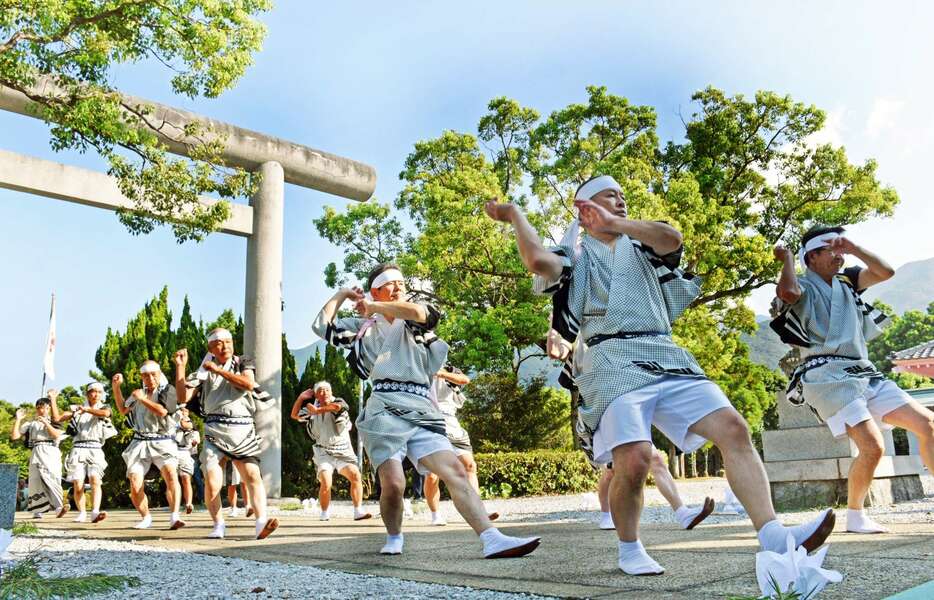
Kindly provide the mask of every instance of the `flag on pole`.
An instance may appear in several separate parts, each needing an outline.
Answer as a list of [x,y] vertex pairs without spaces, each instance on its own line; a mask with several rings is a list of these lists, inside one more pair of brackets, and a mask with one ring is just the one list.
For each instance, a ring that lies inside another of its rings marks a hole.
[[55,296],[53,292],[52,298],[49,329],[44,358],[43,367],[44,379],[47,377],[54,380],[55,376],[54,369],[54,359],[56,339],[55,304]]

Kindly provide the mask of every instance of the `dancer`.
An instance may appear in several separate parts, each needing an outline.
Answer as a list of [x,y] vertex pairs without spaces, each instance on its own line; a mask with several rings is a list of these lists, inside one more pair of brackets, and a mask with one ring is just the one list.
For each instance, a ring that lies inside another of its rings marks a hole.
[[[373,300],[366,299],[362,290],[341,288],[322,308],[313,325],[314,332],[333,345],[351,350],[347,360],[357,375],[373,382],[373,392],[364,411],[357,420],[357,427],[381,483],[380,508],[388,536],[381,554],[402,554],[404,540],[402,532],[404,478],[401,461],[407,455],[419,470],[434,472],[444,481],[459,512],[481,539],[485,558],[518,557],[533,552],[541,538],[517,538],[504,535],[491,525],[479,497],[445,434],[444,416],[430,399],[431,379],[444,363],[449,347],[433,331],[441,315],[433,306],[405,300],[405,286],[402,273],[395,264],[381,264],[372,270],[366,283]],[[363,318],[337,318],[338,308],[349,299]]]
[[[674,480],[665,462],[663,454],[653,446],[650,469],[657,488],[669,504],[677,520],[683,529],[691,530],[708,517],[715,509],[715,500],[706,496],[704,503],[696,507],[688,507],[683,503]],[[586,444],[586,440],[581,440],[581,446],[592,468],[600,472],[601,476],[598,485],[598,498],[601,514],[598,527],[604,530],[615,530],[609,502],[609,490],[613,475],[613,462],[601,465],[594,461],[591,447]],[[573,395],[577,389],[572,379],[573,346],[562,339],[552,328],[548,333],[546,350],[550,357],[563,361],[562,370],[557,381]]]
[[357,466],[357,457],[349,434],[352,427],[349,414],[349,406],[345,400],[333,396],[330,383],[326,381],[318,381],[311,389],[303,391],[297,398],[292,408],[291,417],[295,420],[304,423],[309,436],[314,442],[314,462],[316,466],[319,485],[320,520],[327,521],[331,518],[329,512],[333,474],[335,470],[349,481],[355,521],[368,519],[373,516],[362,508],[363,488],[361,474]]
[[[728,479],[748,510],[763,548],[784,553],[787,534],[809,551],[818,547],[832,530],[835,518],[832,510],[824,511],[815,521],[786,529],[776,518],[763,465],[752,444],[747,424],[719,389],[704,373],[691,354],[673,343],[670,325],[700,292],[698,281],[678,268],[682,248],[680,232],[665,223],[629,219],[620,185],[609,175],[586,181],[574,195],[581,222],[575,221],[556,250],[545,250],[536,232],[517,206],[492,200],[484,208],[491,218],[513,225],[523,263],[534,275],[533,290],[553,296],[553,327],[568,341],[581,340],[574,359],[573,377],[580,390],[580,433],[592,444],[595,461],[615,464],[609,502],[619,538],[619,568],[630,575],[662,574],[663,568],[648,555],[640,541],[638,525],[643,502],[643,486],[652,461],[651,428],[653,424],[686,453],[695,450],[708,439],[719,447],[726,463]],[[578,243],[579,225],[588,233]]]
[[194,456],[200,443],[200,435],[190,419],[189,411],[185,406],[181,406],[177,412],[177,425],[175,440],[177,446],[178,472],[182,496],[182,504],[184,505],[186,514],[191,514],[193,510],[192,496],[193,498],[192,479],[195,471]]
[[24,421],[27,412],[25,408],[17,408],[10,440],[16,441],[22,438],[31,451],[29,463],[27,511],[32,512],[35,519],[41,518],[43,514],[51,509],[59,519],[68,512],[61,483],[62,466],[61,453],[58,447],[62,433],[51,420],[51,405],[57,396],[54,390],[50,390],[47,397],[38,399],[35,404],[36,417],[32,420]]
[[[459,369],[449,364],[435,375],[432,392],[445,420],[446,435],[452,445],[468,476],[469,481],[478,495],[480,491],[476,465],[468,432],[461,426],[456,414],[466,400],[461,388],[470,382],[470,378]],[[442,526],[448,524],[445,518],[440,512],[440,479],[433,473],[427,473],[424,483],[424,493],[431,515],[431,525]],[[488,518],[493,521],[499,518],[499,512],[488,513]]]
[[127,418],[127,422],[133,430],[133,438],[122,455],[127,467],[126,473],[129,480],[131,500],[141,516],[141,521],[135,525],[135,529],[149,529],[152,525],[152,519],[144,486],[145,477],[151,466],[155,466],[160,472],[165,483],[170,510],[170,529],[175,530],[185,526],[179,515],[180,491],[177,472],[177,447],[174,440],[175,428],[174,414],[177,409],[176,393],[163,374],[158,363],[147,359],[140,368],[142,387],[136,390],[125,401],[121,389],[124,379],[120,372],[112,377],[112,389],[118,411]]
[[254,414],[258,409],[256,402],[269,398],[259,388],[255,381],[253,360],[235,355],[233,337],[225,328],[214,328],[208,335],[208,353],[204,358],[199,369],[186,380],[187,348],[175,352],[176,377],[175,384],[179,398],[189,402],[196,397],[205,415],[201,464],[204,475],[206,503],[214,523],[210,538],[219,539],[225,536],[225,524],[221,510],[220,492],[223,481],[223,468],[220,461],[224,457],[230,459],[248,488],[249,504],[256,516],[255,527],[256,539],[266,539],[278,526],[278,519],[267,517],[266,491],[259,465],[260,439],[255,430]]
[[105,393],[103,385],[97,381],[86,385],[86,403],[81,406],[72,405],[68,411],[60,413],[55,402],[51,404],[52,418],[57,424],[68,423],[67,433],[73,436],[73,446],[65,461],[66,479],[72,482],[73,498],[79,510],[74,522],[85,522],[87,518],[84,493],[85,479],[90,484],[92,504],[91,523],[98,523],[106,518],[107,513],[100,510],[102,498],[102,480],[107,464],[103,449],[104,442],[117,433],[110,419],[112,412],[103,400]]
[[[796,276],[793,252],[776,245],[775,256],[783,265],[776,291],[775,307],[780,313],[770,324],[785,342],[799,347],[802,361],[791,376],[786,398],[794,404],[806,403],[828,427],[835,437],[849,436],[860,451],[849,468],[846,531],[858,533],[881,533],[887,530],[867,516],[863,509],[874,472],[884,452],[882,430],[901,427],[915,434],[919,440],[921,458],[930,471],[934,473],[934,413],[921,405],[879,372],[868,358],[867,342],[881,333],[881,328],[887,324],[887,317],[862,300],[861,295],[867,288],[891,278],[895,271],[881,257],[847,239],[843,227],[814,227],[803,236],[799,256],[804,275]],[[864,263],[866,268],[855,266],[842,270],[845,255],[852,255]]]

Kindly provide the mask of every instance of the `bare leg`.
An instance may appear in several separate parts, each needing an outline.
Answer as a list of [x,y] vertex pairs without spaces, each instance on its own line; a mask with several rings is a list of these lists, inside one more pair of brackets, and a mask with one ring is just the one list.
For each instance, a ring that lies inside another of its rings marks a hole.
[[247,481],[241,477],[240,490],[240,494],[243,499],[244,508],[251,507],[252,505],[250,499],[251,495],[249,491],[249,487],[246,482]]
[[221,491],[223,484],[223,468],[218,464],[210,468],[203,469],[204,479],[204,490],[205,502],[214,523],[222,522],[221,511]]
[[85,513],[84,481],[73,481],[73,498],[79,513]]
[[653,450],[650,467],[651,474],[659,491],[670,505],[672,510],[676,511],[680,508],[684,506],[679,494],[675,483],[662,456],[657,450]]
[[137,473],[133,473],[128,476],[130,487],[130,496],[133,504],[143,518],[149,516],[148,500],[145,493],[143,476]]
[[435,473],[429,473],[424,480],[424,493],[426,501],[430,511],[434,513],[438,512],[440,501],[440,479]]
[[881,432],[875,422],[871,419],[852,426],[846,426],[847,433],[857,446],[859,453],[852,463],[848,475],[848,509],[861,511],[864,507],[867,494],[873,479],[875,470],[879,463],[884,452],[884,442]]
[[227,497],[229,506],[232,511],[237,508],[237,485],[227,485]]
[[352,503],[355,508],[361,506],[363,497],[363,493],[362,478],[360,472],[356,466],[346,466],[338,472],[346,478],[347,478],[350,484],[350,492]]
[[266,520],[267,506],[266,490],[262,480],[262,475],[258,464],[252,462],[248,462],[235,460],[234,465],[240,473],[243,483],[246,485],[244,499],[248,506],[252,507],[257,521],[261,522]]
[[380,482],[381,493],[379,497],[381,517],[389,535],[397,535],[401,533],[403,513],[403,497],[405,485],[405,478],[401,463],[394,460],[386,460],[376,469]]
[[191,477],[187,474],[179,473],[179,479],[181,488],[183,504],[187,507],[187,506],[191,505],[192,494]]
[[160,471],[166,486],[166,493],[171,513],[176,515],[179,511],[179,507],[181,496],[177,472],[175,465],[164,465]]
[[604,468],[601,475],[598,485],[597,493],[601,513],[610,513],[609,493],[613,476],[613,470],[609,468]]
[[920,455],[930,474],[934,474],[934,412],[922,406],[914,399],[908,404],[890,412],[883,417],[884,422],[903,428],[915,434],[919,441]]
[[643,489],[651,461],[652,447],[650,442],[632,442],[615,447],[612,451],[614,469],[609,494],[609,504],[619,540],[623,542],[636,542],[639,538],[639,521],[643,504]]
[[102,482],[100,477],[92,475],[88,477],[91,486],[92,506],[92,512],[99,514],[102,500]]
[[442,450],[421,458],[419,462],[440,478],[445,484],[458,511],[478,535],[489,528],[491,524],[478,494],[471,485],[463,465],[454,453],[448,450]]
[[330,506],[332,480],[333,472],[329,469],[325,469],[318,472],[319,488],[319,504],[322,511],[326,512]]
[[690,431],[710,440],[719,448],[723,457],[728,483],[748,513],[757,532],[765,524],[776,518],[771,498],[769,483],[761,460],[752,443],[746,422],[734,408],[722,408],[709,414],[690,427]]
[[458,458],[464,466],[469,481],[471,485],[479,496],[480,490],[477,472],[477,465],[472,453],[466,453],[464,454],[459,454]]

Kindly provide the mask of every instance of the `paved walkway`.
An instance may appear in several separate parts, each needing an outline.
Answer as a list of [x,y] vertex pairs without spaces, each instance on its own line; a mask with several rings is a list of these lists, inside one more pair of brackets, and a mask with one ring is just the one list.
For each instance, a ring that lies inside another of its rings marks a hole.
[[[660,598],[717,598],[757,594],[754,571],[757,542],[748,520],[737,517],[721,517],[688,533],[669,523],[644,524],[642,537],[652,556],[668,569],[666,574],[658,577],[629,577],[615,567],[615,533],[597,530],[590,519],[562,518],[556,520],[543,513],[507,513],[499,527],[512,535],[542,535],[543,543],[533,555],[519,560],[482,560],[479,541],[465,525],[457,522],[445,527],[429,527],[422,522],[406,525],[406,547],[403,556],[385,557],[377,553],[385,534],[379,519],[354,523],[351,519],[333,519],[325,524],[309,516],[281,516],[282,527],[264,543],[252,540],[252,520],[228,519],[228,540],[205,540],[210,521],[204,511],[188,516],[189,527],[174,532],[167,530],[167,513],[155,512],[156,528],[140,532],[129,528],[137,519],[135,512],[119,510],[99,525],[75,524],[68,520],[42,519],[39,527],[65,530],[92,538],[114,539],[225,556],[315,566],[349,572],[504,591],[533,593],[552,596],[611,599]],[[845,573],[845,582],[828,587],[821,599],[884,598],[934,579],[934,499],[897,506],[888,520],[893,534],[861,535],[842,533],[840,516],[825,566]],[[795,513],[786,519],[799,523],[814,513]]]

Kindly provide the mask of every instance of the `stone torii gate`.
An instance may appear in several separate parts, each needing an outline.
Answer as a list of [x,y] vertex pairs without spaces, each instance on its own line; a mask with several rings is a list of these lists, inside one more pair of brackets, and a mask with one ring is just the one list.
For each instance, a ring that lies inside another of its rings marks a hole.
[[[231,217],[220,227],[220,232],[247,237],[243,354],[255,357],[257,382],[273,397],[272,403],[257,414],[257,430],[263,439],[262,464],[265,483],[271,497],[281,496],[281,341],[282,327],[281,298],[284,182],[360,201],[369,200],[375,188],[376,173],[374,168],[366,164],[147,100],[125,97],[130,104],[151,106],[150,121],[171,124],[173,131],[184,131],[185,125],[196,123],[224,138],[226,146],[222,157],[228,165],[259,173],[262,179],[249,205],[231,203]],[[0,187],[110,210],[132,207],[132,202],[121,193],[114,178],[102,173],[23,155],[0,149]],[[30,100],[19,92],[0,85],[0,109],[34,117]],[[186,140],[156,133],[172,153],[189,157]],[[41,80],[39,85],[54,93],[54,84]],[[201,198],[203,204],[210,205],[217,200]]]

